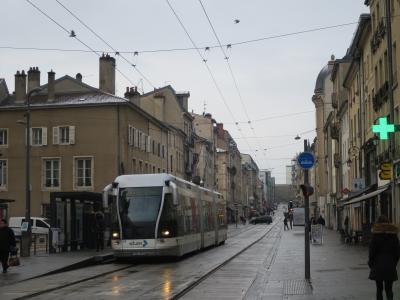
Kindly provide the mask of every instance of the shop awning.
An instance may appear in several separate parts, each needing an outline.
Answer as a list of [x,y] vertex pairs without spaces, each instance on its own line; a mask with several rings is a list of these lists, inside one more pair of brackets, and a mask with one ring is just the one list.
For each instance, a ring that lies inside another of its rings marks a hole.
[[385,191],[389,188],[389,186],[385,186],[366,194],[356,197],[351,200],[347,202],[342,203],[341,206],[344,206],[356,203],[369,199],[378,195]]

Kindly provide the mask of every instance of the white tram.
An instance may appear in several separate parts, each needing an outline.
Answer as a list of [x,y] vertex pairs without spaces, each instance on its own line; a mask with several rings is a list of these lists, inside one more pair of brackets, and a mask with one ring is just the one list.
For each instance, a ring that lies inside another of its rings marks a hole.
[[109,209],[111,215],[112,231],[112,247],[116,257],[137,256],[181,256],[187,253],[208,247],[223,244],[227,237],[226,202],[220,194],[168,174],[145,174],[141,175],[126,175],[118,176],[115,181],[104,189],[104,207]]

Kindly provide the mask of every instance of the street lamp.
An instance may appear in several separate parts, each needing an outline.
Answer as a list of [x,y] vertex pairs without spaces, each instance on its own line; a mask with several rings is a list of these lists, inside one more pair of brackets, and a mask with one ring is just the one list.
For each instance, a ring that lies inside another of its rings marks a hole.
[[25,221],[27,224],[27,230],[21,232],[21,256],[26,257],[30,256],[31,236],[31,216],[30,201],[31,195],[30,172],[30,126],[30,99],[32,95],[41,91],[41,88],[34,88],[27,93],[26,110],[26,115],[25,113],[26,120],[25,122],[17,121],[17,123],[25,123],[26,129],[26,155],[25,159],[26,159],[25,163],[26,181],[25,190],[26,194],[25,201]]

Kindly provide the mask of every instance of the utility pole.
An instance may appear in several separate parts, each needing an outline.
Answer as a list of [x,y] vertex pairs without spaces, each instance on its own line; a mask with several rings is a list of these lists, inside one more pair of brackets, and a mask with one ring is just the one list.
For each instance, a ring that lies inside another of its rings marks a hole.
[[[388,82],[389,88],[388,92],[389,104],[389,110],[390,114],[389,117],[389,121],[391,124],[395,124],[395,120],[393,90],[393,59],[392,36],[391,13],[391,0],[386,0],[386,18],[387,46],[388,62],[387,60],[388,70]],[[392,209],[397,206],[395,202],[397,201],[395,195],[395,175],[394,162],[396,154],[395,143],[395,132],[390,135],[390,160],[392,165],[391,188]],[[398,219],[396,215],[392,217]],[[391,221],[396,221],[395,219]],[[397,214],[399,213],[396,211]]]
[[[304,195],[305,227],[304,225],[305,235],[305,279],[310,280],[311,276],[310,275],[310,248],[309,227],[309,196],[307,193]],[[309,184],[309,171],[308,169],[304,169],[304,185],[306,188]],[[305,138],[304,143],[304,152],[308,152],[308,142]]]
[[33,94],[41,91],[41,88],[35,88],[28,92],[27,96],[26,105],[26,115],[25,113],[26,121],[26,146],[25,169],[26,182],[25,187],[25,221],[28,224],[26,232],[25,230],[21,232],[21,256],[26,257],[30,256],[30,251],[32,235],[31,218],[31,193],[30,170],[30,158],[31,136],[31,123],[30,119],[31,115],[30,106],[30,99]]

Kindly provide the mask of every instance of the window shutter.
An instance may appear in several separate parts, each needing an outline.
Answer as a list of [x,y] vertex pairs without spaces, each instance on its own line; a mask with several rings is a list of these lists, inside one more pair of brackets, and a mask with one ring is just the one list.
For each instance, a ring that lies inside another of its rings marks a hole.
[[42,127],[42,145],[45,145],[43,146],[47,145],[47,127]]
[[53,127],[53,143],[54,145],[59,144],[59,127]]
[[75,126],[69,126],[69,144],[73,145],[74,143],[75,145]]
[[33,130],[34,129],[30,128],[30,135],[29,142],[31,146],[33,143]]
[[139,142],[139,134],[137,129],[135,127],[134,129],[134,147],[136,147],[137,149]]
[[150,153],[151,151],[151,138],[152,137],[148,136],[147,143],[147,152]]
[[142,151],[145,151],[146,147],[146,134],[143,133],[142,136],[142,148],[141,146]]
[[132,127],[130,124],[128,127],[128,145],[131,146],[132,146]]

